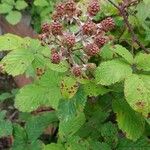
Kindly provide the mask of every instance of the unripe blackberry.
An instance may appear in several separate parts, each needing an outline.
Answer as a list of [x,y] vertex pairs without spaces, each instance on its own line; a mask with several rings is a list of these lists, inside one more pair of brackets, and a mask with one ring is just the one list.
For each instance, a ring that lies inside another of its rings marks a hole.
[[56,36],[57,35],[62,35],[62,33],[63,27],[61,23],[57,22],[52,22],[51,24],[51,28],[52,34]]
[[51,55],[51,62],[55,64],[59,64],[61,59],[60,55],[56,52],[53,52]]
[[74,14],[76,10],[76,5],[74,1],[72,0],[70,0],[66,2],[64,8],[65,6],[65,13],[70,16],[70,14]]
[[57,14],[61,16],[64,15],[64,11],[65,9],[64,4],[60,3],[56,6],[56,10]]
[[82,75],[82,71],[80,66],[75,65],[74,67],[73,65],[72,71],[73,75],[77,77],[78,77]]
[[82,27],[82,31],[84,35],[86,35],[90,36],[96,33],[96,24],[95,23],[91,21],[87,21]]
[[92,0],[88,6],[87,11],[90,16],[95,16],[100,10],[100,6],[98,1],[96,0],[93,1]]
[[49,33],[51,29],[50,24],[46,23],[44,23],[41,28],[43,34],[44,33]]
[[65,44],[65,46],[69,47],[69,48],[74,46],[74,45],[76,41],[75,40],[75,36],[70,34],[66,34],[65,36],[64,34],[63,44]]
[[96,36],[94,40],[94,43],[100,48],[107,42],[106,38],[101,36]]
[[105,19],[101,22],[102,29],[106,32],[110,31],[111,30],[115,27],[115,23],[113,19],[110,17],[109,17]]
[[88,56],[93,56],[97,54],[98,54],[99,50],[99,47],[94,43],[89,43],[91,44],[87,44],[85,48],[85,51]]

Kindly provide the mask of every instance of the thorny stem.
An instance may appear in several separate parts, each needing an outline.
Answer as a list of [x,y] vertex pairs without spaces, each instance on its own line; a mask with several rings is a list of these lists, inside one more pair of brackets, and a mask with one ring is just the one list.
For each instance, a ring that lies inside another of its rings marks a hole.
[[126,11],[124,5],[120,6],[122,7],[116,5],[115,3],[110,0],[106,0],[109,2],[116,8],[117,8],[123,18],[126,25],[128,29],[131,34],[133,41],[137,43],[146,53],[150,53],[150,51],[146,49],[146,48],[138,39],[138,38],[134,32],[132,25],[129,23],[128,18],[126,14]]

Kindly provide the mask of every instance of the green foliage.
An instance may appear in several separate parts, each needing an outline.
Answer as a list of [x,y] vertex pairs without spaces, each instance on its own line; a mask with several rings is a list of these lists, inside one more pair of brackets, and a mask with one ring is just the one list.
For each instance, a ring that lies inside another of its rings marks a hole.
[[5,117],[5,113],[7,112],[3,111],[1,112],[0,113],[0,137],[2,137],[7,136],[12,134],[12,129],[13,131],[12,125],[10,121],[4,119]]
[[15,25],[20,22],[20,21],[22,17],[22,16],[21,12],[18,12],[26,8],[28,5],[26,2],[27,1],[21,0],[16,0],[18,1],[10,0],[2,0],[4,1],[0,2],[0,14],[5,14],[6,17],[5,17],[8,22],[13,25]]
[[113,60],[104,62],[103,61],[97,69],[96,72],[96,82],[99,84],[106,85],[110,85],[123,80],[127,77],[131,75],[132,71],[131,66],[126,63],[122,60],[120,59],[115,59]]
[[49,112],[36,116],[32,117],[29,119],[28,120],[25,127],[26,131],[28,135],[28,140],[32,141],[32,142],[36,140],[37,140],[38,137],[43,133],[44,129],[46,129],[50,124],[58,121],[57,117],[55,113],[56,112]]
[[149,90],[150,88],[148,82],[149,84],[150,76],[148,75],[138,75],[134,74],[132,75],[125,80],[125,88],[124,90],[126,99],[129,104],[134,110],[139,112],[143,114],[145,116],[147,116],[150,110],[150,101],[149,97],[150,98],[149,94],[150,94]]
[[[57,51],[60,47],[55,42],[61,40],[61,36],[54,37],[54,43],[43,46],[39,40],[28,38],[22,38],[18,36],[10,34],[6,34],[0,37],[0,51],[4,51],[7,55],[0,61],[2,71],[14,77],[23,74],[28,77],[32,78],[32,83],[23,87],[17,92],[11,91],[1,92],[0,99],[0,138],[13,138],[12,150],[112,150],[149,150],[150,148],[148,133],[150,126],[150,54],[141,47],[133,36],[128,30],[127,26],[115,7],[106,1],[101,1],[101,10],[94,19],[95,23],[99,23],[104,18],[108,16],[113,16],[117,27],[105,35],[108,40],[113,39],[102,47],[98,55],[92,57],[85,55],[83,47],[79,50],[69,49],[66,55],[71,55],[69,59],[65,58],[61,52],[61,61],[58,65],[51,62],[52,47]],[[9,23],[15,25],[20,21],[22,16],[21,12],[25,10],[29,10],[32,16],[33,25],[37,32],[41,30],[39,28],[44,21],[49,22],[49,12],[51,15],[56,1],[42,0],[35,0],[29,5],[23,0],[2,0],[0,3],[0,14],[4,15]],[[131,25],[137,36],[139,42],[142,43],[148,51],[150,46],[149,42],[150,40],[149,34],[150,32],[149,9],[149,0],[142,0],[139,4],[129,5],[126,9],[128,14],[129,26]],[[63,20],[65,32],[71,31],[78,35],[78,26],[75,25],[75,17],[71,24]],[[78,77],[74,74],[72,69],[75,64],[82,66],[82,76]],[[80,20],[85,21],[87,1],[81,0],[78,4],[83,10],[84,15]],[[92,40],[83,36],[83,45]],[[10,99],[14,106],[5,108],[5,106]],[[17,114],[14,118],[10,112],[17,109]],[[117,6],[122,0],[112,0]],[[80,49],[81,43],[76,43],[75,48]],[[67,46],[62,45],[62,47],[67,49]],[[80,59],[81,54],[84,60]],[[94,64],[91,68],[90,64]],[[8,109],[6,114],[5,109]],[[85,58],[90,57],[90,59]]]
[[137,64],[137,68],[144,71],[150,71],[150,54],[146,54],[140,53],[137,55],[136,54],[135,61],[134,59],[136,66]]
[[116,114],[118,125],[120,129],[124,132],[129,139],[135,140],[139,138],[143,134],[144,130],[145,121],[144,120],[142,116],[138,113],[132,110],[132,109],[127,103],[124,99],[115,99],[115,102],[113,104],[113,109]]

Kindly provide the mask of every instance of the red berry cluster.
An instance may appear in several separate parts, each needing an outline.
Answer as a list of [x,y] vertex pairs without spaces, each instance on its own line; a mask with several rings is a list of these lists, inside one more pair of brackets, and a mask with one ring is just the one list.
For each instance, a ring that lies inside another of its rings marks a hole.
[[[95,68],[95,64],[89,63],[88,64],[90,57],[92,57],[98,55],[100,51],[102,46],[106,44],[110,39],[105,33],[113,29],[115,25],[114,20],[110,17],[109,17],[101,21],[100,23],[96,24],[94,21],[94,17],[100,10],[100,6],[98,0],[94,0],[90,2],[87,8],[87,17],[86,19],[82,19],[82,13],[81,9],[78,8],[76,4],[73,0],[69,0],[64,3],[60,3],[57,5],[55,10],[52,16],[52,22],[50,23],[46,23],[42,25],[42,34],[39,35],[39,39],[41,40],[42,44],[43,45],[47,45],[50,47],[51,51],[51,55],[50,59],[52,63],[57,64],[58,64],[62,61],[67,61],[70,66],[70,72],[76,76],[76,77],[83,76],[87,76],[87,72],[92,69]],[[75,31],[74,29],[75,26]]]

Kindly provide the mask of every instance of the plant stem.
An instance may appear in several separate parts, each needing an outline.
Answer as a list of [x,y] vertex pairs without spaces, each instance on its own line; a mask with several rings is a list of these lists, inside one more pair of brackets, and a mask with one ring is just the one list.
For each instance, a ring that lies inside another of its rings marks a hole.
[[124,5],[120,5],[123,7],[118,6],[113,2],[110,0],[106,0],[109,2],[116,8],[117,8],[120,13],[120,14],[123,18],[126,25],[128,29],[131,34],[132,38],[132,40],[138,44],[146,53],[150,53],[150,51],[146,49],[146,48],[138,39],[138,38],[134,32],[132,25],[129,23],[128,18],[126,14],[126,11]]

